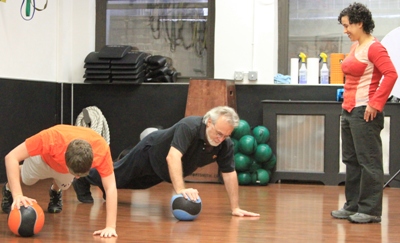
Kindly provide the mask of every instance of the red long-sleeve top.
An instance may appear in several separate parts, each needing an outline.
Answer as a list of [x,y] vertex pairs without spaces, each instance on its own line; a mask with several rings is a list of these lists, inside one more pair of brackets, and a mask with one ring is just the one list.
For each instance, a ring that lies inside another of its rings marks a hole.
[[342,108],[350,112],[355,107],[363,106],[368,104],[379,111],[382,111],[396,81],[398,76],[395,68],[385,48],[380,42],[375,39],[367,45],[356,50],[359,44],[356,41],[352,46],[349,54],[344,60],[342,64],[342,70],[345,75],[346,79],[344,86],[344,90]]

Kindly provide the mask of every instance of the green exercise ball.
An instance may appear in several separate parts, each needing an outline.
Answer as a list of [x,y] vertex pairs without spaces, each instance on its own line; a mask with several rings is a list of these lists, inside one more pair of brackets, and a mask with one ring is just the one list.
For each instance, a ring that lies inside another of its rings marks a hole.
[[277,160],[275,155],[273,154],[269,160],[267,161],[263,167],[264,169],[268,170],[272,170],[276,165]]
[[254,152],[254,157],[257,162],[261,164],[267,162],[272,156],[273,155],[272,150],[268,144],[259,144],[256,149],[255,154]]
[[235,165],[235,167],[236,171],[241,172],[248,171],[249,168],[251,164],[251,160],[249,156],[246,155],[239,152],[234,155]]
[[250,184],[252,180],[251,176],[249,172],[239,172],[237,176],[238,176],[238,181],[239,185],[246,185]]
[[258,161],[253,160],[249,168],[249,172],[253,172],[258,171],[256,170],[262,168],[260,164],[258,163],[256,162]]
[[258,144],[263,144],[267,143],[270,137],[270,133],[268,129],[264,126],[260,126],[262,125],[255,127],[252,132],[254,137],[256,140]]
[[239,141],[239,151],[244,154],[248,155],[252,155],[255,151],[257,147],[257,143],[254,137],[250,135],[244,135]]
[[234,128],[233,132],[232,133],[232,137],[238,140],[240,140],[241,137],[245,135],[249,135],[251,134],[251,130],[250,126],[246,120],[240,119],[239,122],[238,126]]
[[230,138],[233,143],[234,149],[234,153],[235,155],[238,151],[239,153],[239,141],[238,140],[234,138]]
[[258,169],[258,170],[251,174],[251,182],[252,184],[263,185],[267,185],[269,182],[270,178],[269,174],[266,170],[262,169]]

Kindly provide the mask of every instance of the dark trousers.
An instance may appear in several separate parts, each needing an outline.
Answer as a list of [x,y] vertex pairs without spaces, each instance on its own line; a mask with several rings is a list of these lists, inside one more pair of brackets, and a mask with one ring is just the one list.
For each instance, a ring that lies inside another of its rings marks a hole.
[[[118,189],[146,189],[158,184],[163,181],[154,171],[150,163],[149,157],[147,151],[148,148],[143,144],[139,143],[126,154],[123,158],[118,161],[114,162],[114,170],[116,181],[116,185]],[[88,176],[84,177],[90,184],[98,186],[103,189],[100,175],[96,169],[91,169]]]
[[342,148],[342,158],[343,162],[346,166],[345,192],[346,202],[343,209],[350,211],[368,214],[368,215],[381,216],[382,212],[382,202],[384,177],[383,170],[382,145],[380,133],[384,125],[384,114],[379,112],[373,121],[366,122],[364,119],[365,106],[354,108],[350,113],[344,110],[342,111],[341,124]]

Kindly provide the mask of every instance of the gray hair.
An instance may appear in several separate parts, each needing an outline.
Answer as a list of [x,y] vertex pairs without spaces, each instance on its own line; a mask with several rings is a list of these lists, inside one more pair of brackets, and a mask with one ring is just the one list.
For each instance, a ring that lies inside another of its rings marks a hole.
[[211,121],[214,125],[218,118],[222,116],[224,116],[229,124],[230,124],[234,127],[236,127],[239,125],[239,121],[240,119],[238,115],[234,109],[230,107],[226,106],[220,106],[213,108],[206,113],[203,118],[204,125],[205,123],[206,125],[210,118],[211,120]]

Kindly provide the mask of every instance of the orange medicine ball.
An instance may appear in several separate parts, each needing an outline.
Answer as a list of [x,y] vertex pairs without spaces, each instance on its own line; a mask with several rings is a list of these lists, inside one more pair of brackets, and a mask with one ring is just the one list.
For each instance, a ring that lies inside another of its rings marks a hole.
[[15,208],[9,213],[8,218],[8,224],[9,228],[15,235],[25,237],[29,237],[34,235],[38,233],[42,230],[43,224],[44,226],[45,216],[43,210],[35,201],[33,204],[27,207],[21,206],[19,210]]

